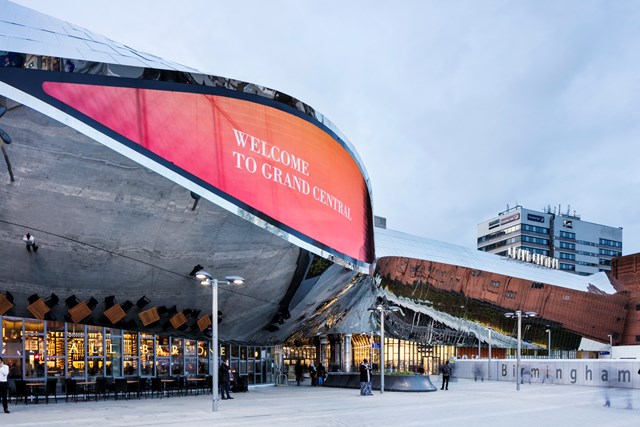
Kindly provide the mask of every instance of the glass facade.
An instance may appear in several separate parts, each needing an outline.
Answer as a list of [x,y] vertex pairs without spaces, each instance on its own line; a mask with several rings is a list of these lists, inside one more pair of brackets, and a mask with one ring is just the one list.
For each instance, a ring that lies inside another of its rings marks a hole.
[[[385,359],[385,373],[414,373],[439,374],[439,368],[444,362],[457,355],[457,347],[449,345],[429,345],[417,342],[385,337],[384,349]],[[373,349],[370,343],[371,337],[366,335],[353,336],[353,366],[356,371],[364,357],[370,360],[374,370],[378,370],[380,365],[379,336],[374,336],[373,341],[377,348]]]
[[[47,378],[61,378],[91,379],[102,376],[117,377],[133,376],[150,377],[168,375],[202,376],[210,374],[210,342],[167,336],[154,335],[105,327],[9,317],[0,317],[2,328],[1,341],[2,355],[6,364],[10,367],[9,378],[14,379],[25,378],[43,380]],[[240,375],[248,385],[274,382],[273,346],[252,346],[244,344],[232,344],[220,342],[221,359],[229,357],[234,375]]]

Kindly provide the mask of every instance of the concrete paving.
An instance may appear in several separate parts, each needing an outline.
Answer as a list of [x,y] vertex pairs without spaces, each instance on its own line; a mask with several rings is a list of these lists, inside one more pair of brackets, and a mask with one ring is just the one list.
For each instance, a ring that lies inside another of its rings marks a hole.
[[[500,427],[553,425],[566,427],[577,426],[637,426],[640,421],[640,390],[609,390],[612,397],[610,408],[603,407],[605,390],[601,388],[543,384],[523,385],[518,393],[514,383],[466,380],[461,379],[450,384],[449,390],[424,393],[375,392],[372,397],[361,397],[358,390],[301,386],[278,387],[268,386],[251,388],[248,393],[236,393],[233,400],[220,401],[220,412],[211,413],[211,395],[130,400],[66,403],[63,398],[59,403],[10,405],[11,414],[0,414],[0,425],[16,427],[31,426],[165,426],[169,425],[198,426],[370,426],[374,425],[397,426],[467,425]],[[629,398],[636,408],[629,410],[625,409]]]

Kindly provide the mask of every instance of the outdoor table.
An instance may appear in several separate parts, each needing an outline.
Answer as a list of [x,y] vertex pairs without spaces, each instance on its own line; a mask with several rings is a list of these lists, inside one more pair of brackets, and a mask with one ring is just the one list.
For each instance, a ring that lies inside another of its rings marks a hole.
[[211,325],[211,320],[209,316],[207,315],[205,316],[204,316],[197,321],[197,324],[201,332],[202,332],[208,327]]
[[14,305],[8,300],[4,294],[0,293],[0,315],[2,315],[12,308]]
[[40,387],[44,387],[46,383],[38,382],[28,382],[27,381],[26,386],[30,388],[30,399],[32,402],[35,395],[35,402],[38,403],[38,394],[33,392],[36,391]]
[[139,318],[141,319],[143,326],[147,326],[159,320],[160,318],[157,308],[158,307],[153,307],[139,313]]
[[167,389],[167,384],[175,382],[175,379],[162,379],[161,382],[163,386],[163,395],[168,396]]
[[50,311],[50,309],[42,298],[40,298],[33,303],[27,306],[28,311],[37,319],[44,320],[45,315]]
[[185,316],[183,312],[180,312],[171,317],[170,321],[172,325],[175,329],[177,329],[187,322],[186,316]]
[[72,308],[68,310],[68,314],[69,313],[73,322],[77,324],[92,313],[91,309],[88,306],[85,302],[80,302]]
[[207,381],[206,380],[205,378],[197,377],[187,377],[186,381],[194,383],[193,386],[196,387],[195,394],[198,394],[198,390],[197,387],[199,382]]
[[119,304],[114,304],[113,306],[104,312],[104,314],[111,322],[114,325],[124,318],[127,315]]
[[77,386],[81,386],[83,391],[84,400],[88,400],[87,395],[89,393],[91,385],[95,386],[96,382],[94,381],[84,381],[80,382],[76,383]]

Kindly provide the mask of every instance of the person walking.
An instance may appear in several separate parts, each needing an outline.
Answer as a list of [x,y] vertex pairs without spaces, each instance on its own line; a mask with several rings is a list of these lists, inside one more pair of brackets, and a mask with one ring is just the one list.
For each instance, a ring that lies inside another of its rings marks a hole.
[[311,386],[317,386],[317,370],[315,366],[313,361],[311,361],[308,369],[311,381]]
[[4,364],[3,360],[0,356],[0,400],[1,398],[3,408],[5,413],[10,413],[8,406],[8,401],[7,397],[8,389],[8,382],[9,366]]
[[230,396],[230,375],[229,360],[225,359],[223,363],[220,365],[219,372],[219,378],[221,391],[220,394],[222,400],[229,399],[235,399]]
[[326,370],[322,362],[320,362],[317,368],[317,372],[318,384],[320,386],[323,384],[325,375],[326,375]]
[[303,368],[299,359],[296,363],[294,370],[297,384],[297,386],[300,386],[302,380],[303,372]]
[[35,238],[28,232],[23,236],[22,240],[26,243],[26,248],[30,253],[33,248],[33,252],[37,252],[38,248],[38,247],[35,242]]
[[448,390],[449,381],[451,373],[451,367],[448,360],[445,364],[441,369],[442,377],[442,385],[441,390]]
[[360,395],[365,396],[369,396],[373,395],[371,385],[371,370],[366,357],[361,364],[359,368],[360,376],[360,387],[361,385]]

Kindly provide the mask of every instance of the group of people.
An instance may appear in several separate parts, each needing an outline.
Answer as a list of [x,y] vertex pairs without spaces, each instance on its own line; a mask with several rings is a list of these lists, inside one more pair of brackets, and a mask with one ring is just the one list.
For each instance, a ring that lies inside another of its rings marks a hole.
[[[326,378],[326,369],[321,361],[316,369],[316,367],[313,361],[311,361],[309,366],[308,371],[311,381],[311,386],[321,386]],[[299,359],[296,363],[294,370],[297,384],[299,387],[303,379],[304,372],[304,368]]]

